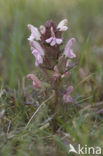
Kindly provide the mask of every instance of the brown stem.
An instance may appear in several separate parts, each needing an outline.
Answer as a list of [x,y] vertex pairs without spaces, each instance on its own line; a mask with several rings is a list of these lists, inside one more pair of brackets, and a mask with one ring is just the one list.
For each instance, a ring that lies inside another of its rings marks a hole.
[[52,114],[56,114],[53,119],[52,122],[52,130],[54,134],[58,128],[57,121],[58,109],[57,111],[58,101],[59,96],[58,91],[59,90],[55,89],[55,102],[53,103],[52,112],[51,110]]

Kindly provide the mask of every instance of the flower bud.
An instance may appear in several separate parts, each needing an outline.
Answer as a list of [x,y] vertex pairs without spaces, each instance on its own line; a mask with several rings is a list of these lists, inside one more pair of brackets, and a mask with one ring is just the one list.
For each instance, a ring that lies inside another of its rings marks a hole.
[[68,20],[66,19],[63,20],[58,24],[57,29],[59,29],[59,31],[66,31],[68,29],[67,24],[68,24]]
[[41,25],[39,29],[40,29],[41,34],[45,34],[46,30],[45,26]]

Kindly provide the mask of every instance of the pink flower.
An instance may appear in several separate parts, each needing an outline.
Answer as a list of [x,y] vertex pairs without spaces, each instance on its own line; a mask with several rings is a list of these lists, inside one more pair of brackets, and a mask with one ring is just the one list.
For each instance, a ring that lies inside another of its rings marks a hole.
[[46,41],[48,44],[49,42],[51,46],[54,46],[56,44],[60,44],[64,41],[60,38],[56,38],[55,35],[54,30],[53,32],[53,27],[51,27],[51,36],[48,40],[47,38]]
[[68,20],[66,19],[65,19],[61,21],[60,22],[57,27],[58,30],[59,28],[59,31],[66,31],[68,29],[67,24],[68,24]]
[[40,80],[33,74],[28,74],[27,77],[27,79],[31,79],[33,82],[33,87],[36,88],[42,88],[43,87]]
[[76,56],[71,48],[73,43],[75,42],[75,38],[71,38],[67,43],[65,47],[64,54],[66,57],[71,58],[75,58]]
[[71,86],[69,86],[67,90],[65,96],[64,94],[63,98],[66,103],[72,102],[72,96],[71,98],[70,94],[73,90],[73,87]]
[[40,40],[40,35],[41,37],[40,33],[37,28],[30,24],[28,24],[28,28],[30,29],[31,33],[30,38],[29,36],[28,40],[33,41],[34,39],[39,40]]
[[43,64],[43,62],[44,50],[43,49],[38,42],[34,41],[30,41],[31,49],[32,53],[35,57],[36,61],[35,60],[35,64],[38,68],[39,64]]
[[39,52],[35,49],[32,49],[32,53],[35,57],[36,61],[35,60],[35,64],[38,68],[39,64],[43,64],[43,59]]
[[40,44],[36,41],[30,41],[30,43],[31,47],[35,48],[40,54],[40,55],[44,56],[44,51]]

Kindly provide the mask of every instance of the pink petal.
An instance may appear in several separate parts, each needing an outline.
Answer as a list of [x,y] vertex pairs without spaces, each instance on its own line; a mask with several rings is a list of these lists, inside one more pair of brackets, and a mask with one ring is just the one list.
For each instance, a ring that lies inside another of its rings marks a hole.
[[74,39],[76,38],[71,38],[67,43],[66,48],[71,48],[71,47],[73,44],[73,42],[74,44],[76,40]]
[[68,29],[67,24],[68,24],[68,20],[66,19],[65,19],[61,21],[60,22],[57,27],[58,30],[59,28],[59,31],[66,31]]
[[75,58],[76,56],[74,53],[72,49],[71,48],[68,54],[68,57],[71,58]]
[[53,38],[51,37],[45,41],[48,43],[50,43],[51,42]]
[[39,64],[43,64],[43,58],[39,55],[35,58],[37,59]]
[[[72,44],[75,42],[75,38],[71,38],[67,43],[65,47],[64,54],[66,57],[69,57],[68,54],[71,49]],[[70,57],[71,57],[71,56],[70,55]]]
[[50,44],[52,46],[54,46],[56,44],[56,40],[54,38]]
[[56,38],[56,43],[58,44],[60,44],[64,41],[62,39]]
[[68,95],[67,97],[66,95],[66,99],[65,99],[67,103],[72,102],[72,97]]
[[73,90],[73,86],[69,86],[67,90],[67,94],[69,95]]
[[35,57],[36,60],[35,65],[38,66],[40,65],[38,64],[43,64],[43,59],[39,52],[35,49],[32,51],[32,53]]
[[35,49],[33,47],[32,53],[35,57],[40,53]]
[[40,44],[36,41],[30,41],[30,43],[31,47],[35,48],[40,54],[40,55],[44,56],[44,51]]
[[72,102],[72,97],[70,95],[66,95],[66,93],[63,97],[64,101],[67,103]]
[[35,64],[35,66],[38,67],[39,65],[38,61],[36,59]]
[[34,35],[32,33],[29,38],[27,39],[31,41],[34,40]]
[[[36,27],[33,26],[34,25],[28,24],[28,27],[30,30],[31,31],[31,36],[29,37],[29,40],[36,39],[36,40],[40,40],[40,37],[41,36],[40,33]],[[31,37],[31,36],[33,36]]]
[[68,27],[67,26],[63,26],[61,30],[62,31],[67,31],[68,29]]

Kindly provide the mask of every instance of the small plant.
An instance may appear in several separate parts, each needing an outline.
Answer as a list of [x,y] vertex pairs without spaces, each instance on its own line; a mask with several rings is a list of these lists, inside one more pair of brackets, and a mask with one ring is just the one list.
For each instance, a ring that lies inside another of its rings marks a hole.
[[44,94],[45,98],[47,98],[53,91],[54,95],[54,99],[49,104],[52,113],[55,113],[60,112],[60,108],[62,104],[69,103],[73,100],[70,94],[73,90],[73,86],[66,86],[64,80],[68,77],[69,77],[71,73],[70,71],[75,65],[76,64],[72,64],[72,59],[76,57],[75,53],[73,51],[72,46],[75,42],[75,38],[71,38],[67,43],[64,49],[63,48],[64,40],[62,36],[63,32],[68,30],[67,23],[68,23],[67,19],[63,19],[56,27],[56,24],[51,20],[46,22],[45,26],[41,25],[39,29],[30,24],[28,24],[28,28],[30,29],[31,33],[30,37],[27,39],[29,40],[32,53],[35,57],[35,66],[45,79],[45,83],[40,80],[35,74],[29,74],[28,73],[27,78],[32,80],[33,82],[33,87],[36,89],[40,89]]

